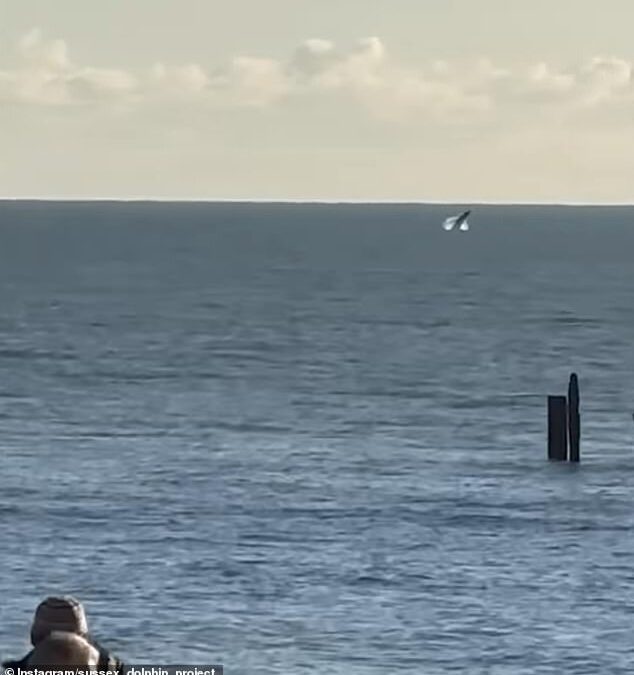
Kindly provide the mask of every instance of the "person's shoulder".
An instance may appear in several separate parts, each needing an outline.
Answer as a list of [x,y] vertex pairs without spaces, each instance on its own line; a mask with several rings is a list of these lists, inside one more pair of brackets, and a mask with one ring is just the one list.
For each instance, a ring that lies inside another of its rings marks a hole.
[[28,662],[29,657],[32,652],[30,652],[21,659],[3,661],[1,665],[4,669],[11,668],[15,670],[18,668],[25,669]]

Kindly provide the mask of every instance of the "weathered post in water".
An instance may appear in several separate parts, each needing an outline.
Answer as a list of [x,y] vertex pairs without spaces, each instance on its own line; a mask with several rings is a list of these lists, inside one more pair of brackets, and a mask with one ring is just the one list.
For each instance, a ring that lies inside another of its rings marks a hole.
[[548,459],[552,461],[567,461],[567,408],[565,396],[548,396]]
[[580,424],[578,379],[576,374],[572,373],[570,377],[568,391],[568,432],[570,451],[569,462],[580,462]]

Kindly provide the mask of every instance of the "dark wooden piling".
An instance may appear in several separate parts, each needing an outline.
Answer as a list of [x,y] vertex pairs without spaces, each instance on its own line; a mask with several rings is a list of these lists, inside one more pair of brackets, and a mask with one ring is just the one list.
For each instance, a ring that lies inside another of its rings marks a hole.
[[578,379],[576,374],[572,373],[569,380],[567,408],[568,408],[568,435],[570,452],[569,457],[570,462],[580,462],[580,424]]
[[567,402],[565,396],[548,396],[548,459],[554,461],[567,461]]

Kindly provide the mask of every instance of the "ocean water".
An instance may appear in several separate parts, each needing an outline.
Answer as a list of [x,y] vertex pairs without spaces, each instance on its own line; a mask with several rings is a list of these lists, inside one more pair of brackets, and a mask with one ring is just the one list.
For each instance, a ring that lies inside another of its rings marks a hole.
[[[47,593],[73,593],[85,603],[92,632],[128,663],[224,663],[226,674],[372,674],[376,673],[617,674],[632,672],[634,659],[634,208],[481,206],[473,210],[470,233],[444,232],[439,224],[460,207],[404,205],[203,204],[1,202],[0,207],[0,571],[0,650],[4,659],[24,653],[33,609]],[[546,462],[546,395],[565,392],[570,372],[578,372],[581,393],[582,461],[579,467]]]

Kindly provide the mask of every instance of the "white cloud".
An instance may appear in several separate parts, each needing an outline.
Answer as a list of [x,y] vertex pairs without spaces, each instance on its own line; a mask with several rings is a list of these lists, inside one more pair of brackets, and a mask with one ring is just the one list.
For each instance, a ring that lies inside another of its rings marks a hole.
[[157,104],[168,99],[176,104],[234,108],[260,108],[285,105],[294,98],[314,97],[342,107],[354,105],[382,119],[401,120],[430,120],[436,123],[478,121],[493,113],[529,117],[533,105],[569,114],[586,109],[602,110],[617,103],[620,107],[634,110],[632,63],[615,56],[600,56],[564,69],[554,64],[539,62],[527,68],[508,68],[484,58],[468,62],[437,61],[427,65],[412,66],[395,62],[378,36],[362,38],[345,49],[322,37],[313,37],[302,43],[284,60],[247,55],[235,56],[224,66],[207,69],[201,64],[156,64],[144,73],[75,63],[67,45],[62,39],[49,39],[37,27],[22,36],[18,44],[19,66],[11,70],[0,70],[0,99],[22,104],[43,105],[101,104],[105,101]]
[[581,67],[579,75],[580,82],[585,89],[583,100],[586,104],[594,105],[603,103],[616,96],[631,93],[632,83],[632,64],[625,60],[614,57],[595,57]]
[[591,82],[605,84],[609,86],[620,87],[629,85],[632,78],[632,64],[620,58],[612,57],[595,57],[582,67],[581,73]]
[[101,68],[77,65],[71,60],[67,44],[62,39],[46,39],[40,28],[34,28],[22,37],[18,44],[18,51],[23,61],[17,69],[4,73],[0,80],[0,90],[4,99],[19,103],[49,106],[55,106],[94,102],[108,97],[117,99],[132,92],[137,86],[136,78],[130,73],[119,69]]
[[86,67],[71,72],[65,79],[65,84],[70,100],[88,101],[105,96],[128,95],[137,88],[137,79],[129,73],[121,70]]
[[282,65],[274,59],[260,58],[241,56],[233,59],[230,68],[217,81],[217,93],[224,89],[232,103],[258,107],[272,104],[288,93],[290,89],[290,81]]
[[205,70],[198,64],[189,64],[182,66],[167,66],[162,63],[158,63],[153,66],[150,76],[150,84],[166,91],[178,94],[187,93],[199,94],[209,87],[210,79]]
[[331,58],[323,61],[321,70],[315,74],[314,83],[318,86],[329,88],[361,88],[376,87],[384,82],[382,71],[386,61],[386,50],[378,37],[370,37],[361,40],[349,51],[336,56],[331,51]]
[[[333,43],[322,39],[310,39],[297,48],[290,61],[287,71],[293,79],[292,90],[317,97],[338,96],[345,100],[353,100],[381,119],[401,119],[411,117],[435,117],[439,120],[455,119],[457,115],[479,112],[488,109],[490,102],[482,92],[473,92],[473,78],[465,77],[463,83],[449,64],[436,64],[430,74],[400,66],[391,60],[385,46],[379,38],[375,36],[361,39],[348,50],[338,50]],[[477,63],[479,80],[500,76],[489,62]]]
[[40,28],[33,28],[20,39],[19,44],[19,50],[24,59],[29,62],[35,67],[57,71],[67,69],[71,66],[68,52],[68,48],[65,42],[61,39],[49,40],[45,40]]
[[335,46],[331,41],[317,38],[313,38],[307,40],[296,49],[290,61],[290,67],[291,73],[302,77],[311,77],[319,74],[334,64],[338,57]]
[[387,97],[383,99],[384,105],[383,112],[391,110],[399,115],[408,114],[419,115],[424,112],[433,117],[438,121],[449,121],[481,113],[487,112],[492,106],[492,102],[486,94],[472,93],[466,91],[454,83],[435,80],[428,80],[414,76],[410,77],[402,76],[397,80],[393,82],[386,93]]
[[525,104],[532,102],[539,104],[550,103],[561,104],[562,101],[570,100],[574,98],[578,84],[574,73],[561,71],[544,62],[540,62],[531,66],[519,76],[515,78],[510,92]]

